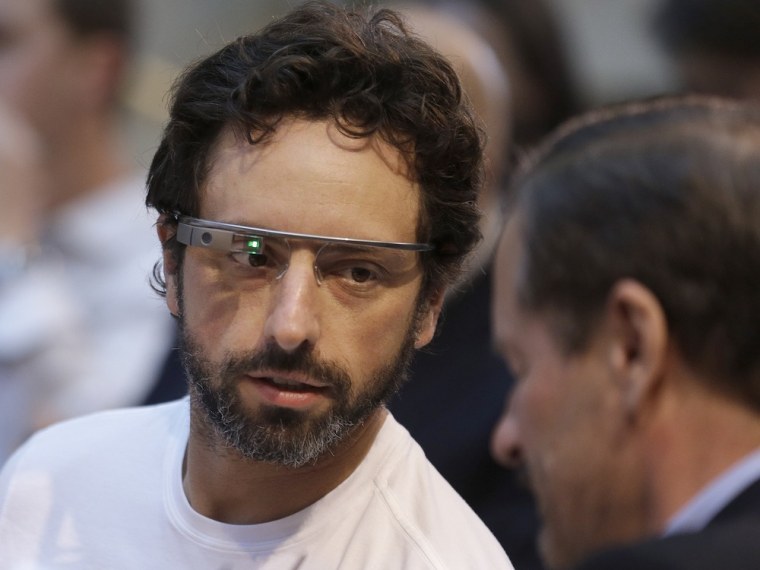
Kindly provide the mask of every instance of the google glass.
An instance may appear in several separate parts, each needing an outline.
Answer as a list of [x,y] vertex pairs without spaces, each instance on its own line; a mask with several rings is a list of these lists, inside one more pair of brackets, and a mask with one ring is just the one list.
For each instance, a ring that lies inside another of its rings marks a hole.
[[317,242],[318,246],[314,264],[315,275],[319,284],[328,276],[339,276],[342,280],[357,283],[393,280],[408,272],[411,267],[416,265],[416,252],[425,252],[435,249],[431,244],[371,240],[288,232],[212,221],[179,215],[176,238],[182,244],[231,253],[251,272],[255,271],[258,278],[278,279],[284,275],[288,268],[291,251],[291,241]]

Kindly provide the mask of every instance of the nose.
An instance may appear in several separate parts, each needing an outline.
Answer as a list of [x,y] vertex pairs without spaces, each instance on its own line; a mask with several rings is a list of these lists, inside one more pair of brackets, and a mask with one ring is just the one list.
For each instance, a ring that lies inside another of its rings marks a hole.
[[286,351],[293,352],[303,345],[314,346],[319,336],[320,326],[318,300],[318,285],[315,279],[313,255],[309,256],[307,252],[293,252],[287,270],[273,286],[275,290],[265,325],[264,333],[268,341],[273,341]]
[[496,462],[507,468],[517,468],[521,466],[522,462],[522,450],[519,438],[518,426],[513,413],[511,409],[510,398],[508,397],[504,410],[493,429],[490,442],[490,451],[493,458]]

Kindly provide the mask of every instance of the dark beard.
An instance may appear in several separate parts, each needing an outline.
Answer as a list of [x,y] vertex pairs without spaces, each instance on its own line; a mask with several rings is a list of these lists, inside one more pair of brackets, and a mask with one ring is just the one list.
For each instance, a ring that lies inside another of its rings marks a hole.
[[[364,387],[357,387],[345,370],[335,363],[319,361],[308,346],[304,346],[293,352],[286,352],[274,343],[261,350],[228,355],[218,365],[207,359],[180,319],[182,361],[187,374],[193,412],[204,425],[200,426],[212,446],[219,441],[249,460],[273,463],[295,468],[314,462],[333,449],[399,390],[406,379],[414,350],[415,326],[411,326],[395,359],[375,373]],[[301,411],[265,405],[255,412],[246,410],[237,391],[237,381],[247,373],[263,369],[287,372],[300,372],[327,384],[334,402],[329,411],[316,416]]]

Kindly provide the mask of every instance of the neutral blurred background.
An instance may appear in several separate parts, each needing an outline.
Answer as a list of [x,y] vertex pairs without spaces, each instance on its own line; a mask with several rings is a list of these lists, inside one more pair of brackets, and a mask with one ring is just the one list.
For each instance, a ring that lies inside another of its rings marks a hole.
[[[220,47],[237,36],[254,30],[301,2],[294,0],[142,0],[141,35],[138,47],[138,58],[127,97],[127,124],[135,158],[142,166],[147,166],[157,143],[159,131],[166,114],[166,92],[180,69],[189,62]],[[583,107],[667,91],[675,86],[674,71],[662,47],[656,40],[651,30],[652,15],[660,0],[549,0],[559,22],[571,69]]]

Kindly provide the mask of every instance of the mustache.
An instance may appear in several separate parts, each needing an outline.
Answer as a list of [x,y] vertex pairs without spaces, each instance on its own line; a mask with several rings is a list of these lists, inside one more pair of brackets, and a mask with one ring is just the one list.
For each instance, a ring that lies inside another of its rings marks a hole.
[[318,380],[332,387],[342,390],[349,390],[351,383],[349,375],[338,365],[332,362],[320,360],[308,346],[303,346],[291,352],[285,350],[275,343],[270,343],[260,350],[243,354],[229,355],[225,358],[221,371],[222,378],[235,378],[256,370],[270,370],[284,372],[296,372]]

